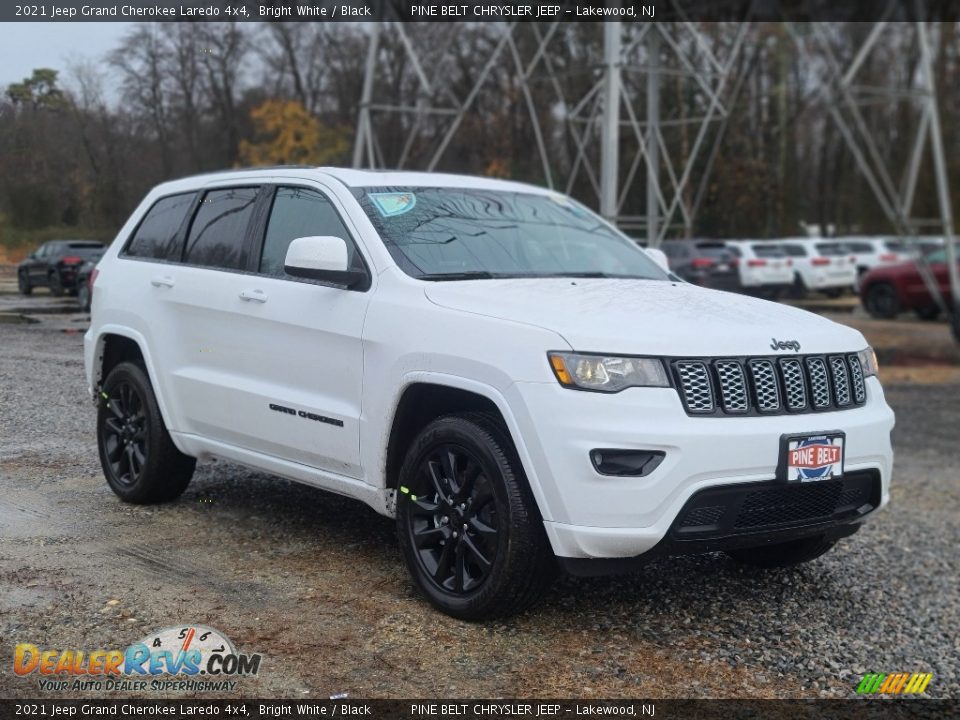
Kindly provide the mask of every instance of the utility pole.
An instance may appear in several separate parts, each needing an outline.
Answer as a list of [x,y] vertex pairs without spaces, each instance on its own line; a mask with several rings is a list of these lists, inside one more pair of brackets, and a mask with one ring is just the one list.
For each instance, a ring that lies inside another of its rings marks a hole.
[[647,105],[647,167],[646,212],[647,246],[653,248],[659,246],[659,197],[660,193],[659,182],[660,85],[659,65],[660,61],[660,40],[658,28],[654,27],[648,34],[647,43],[647,61],[649,68],[646,75]]
[[918,36],[921,58],[921,64],[929,93],[930,113],[929,129],[938,197],[938,202],[941,216],[952,298],[947,309],[949,313],[954,334],[960,342],[960,269],[958,269],[954,232],[954,224],[949,189],[936,88],[929,45],[928,33],[929,23],[918,23]]
[[364,78],[359,109],[352,164],[352,168],[360,168],[364,166],[363,159],[363,153],[366,148],[368,154],[366,167],[375,167],[375,162],[373,150],[373,131],[370,116],[370,105],[372,97],[380,30],[380,23],[374,22],[370,24],[370,33]]
[[603,25],[604,32],[605,91],[601,133],[601,182],[600,213],[606,219],[614,223],[618,215],[619,130],[621,89],[621,48],[622,28],[620,22],[608,22]]

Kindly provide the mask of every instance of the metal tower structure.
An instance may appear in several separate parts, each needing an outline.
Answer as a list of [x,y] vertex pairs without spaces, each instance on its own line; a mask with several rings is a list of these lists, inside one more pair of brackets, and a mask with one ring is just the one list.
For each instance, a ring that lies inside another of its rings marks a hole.
[[[418,23],[371,23],[353,158],[354,167],[414,167],[431,170],[440,166],[483,90],[504,79],[494,76],[508,66],[529,117],[544,185],[577,195],[621,228],[638,233],[648,246],[657,246],[671,230],[690,235],[729,116],[750,66],[743,51],[752,23],[725,23],[726,32],[707,36],[695,22],[592,24],[597,52],[576,69],[570,66],[564,23],[496,23],[483,26],[492,32],[486,54],[479,54],[476,77],[454,90],[451,50],[466,25],[432,26],[432,34],[417,38]],[[857,79],[883,33],[905,23],[876,22],[849,60],[842,61],[823,23],[796,24],[784,23],[808,67],[818,67],[822,74],[817,93],[892,227],[907,239],[925,228],[936,227],[945,236],[953,298],[942,298],[927,263],[920,257],[917,264],[932,294],[953,319],[955,335],[960,338],[960,274],[957,269],[954,229],[933,67],[937,33],[925,22],[912,23],[918,55],[918,76],[912,87],[867,86]],[[864,107],[879,100],[887,102],[909,101],[919,112],[908,161],[898,184],[870,130]],[[415,80],[404,95],[382,102],[385,34],[408,65]],[[934,220],[917,218],[912,214],[918,178],[928,151],[937,193],[939,216]],[[668,82],[685,82],[693,113],[665,115],[661,97]],[[547,137],[542,120],[544,111],[561,122],[571,153],[555,152],[556,137]],[[380,138],[387,126],[393,134],[393,154],[386,152]],[[582,73],[583,83],[564,83],[574,71]],[[682,131],[684,142],[670,141],[670,131]],[[423,147],[423,137],[441,138],[434,146]],[[637,214],[638,197],[646,198]]]
[[[571,69],[565,59],[564,22],[548,24],[496,23],[496,35],[472,85],[458,96],[446,80],[450,65],[449,46],[464,26],[449,25],[436,45],[416,42],[412,36],[417,24],[392,23],[371,25],[353,158],[354,167],[415,166],[429,170],[437,169],[481,92],[496,80],[492,76],[498,61],[510,67],[520,91],[533,132],[544,185],[568,192],[580,189],[580,199],[597,208],[602,215],[628,230],[640,231],[648,244],[656,247],[671,228],[690,232],[723,128],[746,65],[739,60],[750,25],[731,22],[721,43],[707,36],[692,22],[630,24],[610,22],[591,26],[600,50],[585,66]],[[391,34],[416,78],[407,98],[393,103],[377,102],[377,85],[382,74],[383,34]],[[549,112],[564,126],[572,152],[559,158],[551,147],[535,95],[549,104]],[[665,79],[683,90],[695,112],[664,116],[660,99]],[[380,138],[384,122],[403,129],[402,150],[390,160],[385,156]],[[414,157],[420,134],[439,131],[440,141],[427,153]],[[584,75],[575,95],[560,80],[573,71]],[[626,213],[636,197],[645,197],[644,213]],[[687,148],[669,140],[670,133],[685,133]]]

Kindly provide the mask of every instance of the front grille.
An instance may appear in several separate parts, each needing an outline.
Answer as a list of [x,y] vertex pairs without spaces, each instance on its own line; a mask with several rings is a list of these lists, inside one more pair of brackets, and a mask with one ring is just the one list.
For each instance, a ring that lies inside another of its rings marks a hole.
[[880,475],[875,471],[857,471],[830,480],[796,483],[770,481],[717,486],[699,491],[690,498],[678,514],[671,528],[672,537],[679,540],[695,540],[742,535],[759,532],[854,520],[879,507],[881,496]]
[[858,355],[853,354],[825,356],[679,359],[671,362],[676,383],[687,412],[693,415],[732,416],[754,413],[763,415],[845,409],[863,405],[866,401],[866,383]]

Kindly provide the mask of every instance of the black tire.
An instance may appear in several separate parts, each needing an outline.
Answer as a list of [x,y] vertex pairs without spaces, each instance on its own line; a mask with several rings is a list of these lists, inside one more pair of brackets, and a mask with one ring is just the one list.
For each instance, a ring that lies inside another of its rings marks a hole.
[[880,319],[895,319],[900,311],[901,305],[895,289],[890,283],[874,283],[868,288],[864,297],[864,307],[871,316]]
[[951,315],[950,320],[951,330],[955,341],[960,343],[960,307],[957,307]]
[[750,548],[727,551],[727,554],[739,563],[760,568],[771,568],[788,567],[808,562],[821,556],[833,548],[837,541],[827,539],[822,535],[810,537],[781,543]]
[[57,297],[62,297],[65,291],[58,272],[52,271],[48,277],[48,286],[52,294]]
[[79,286],[77,292],[77,298],[81,311],[86,312],[90,312],[91,308],[91,295],[90,290],[86,282],[82,282]]
[[100,460],[108,485],[125,503],[148,504],[170,501],[180,496],[189,484],[197,461],[179,452],[173,443],[165,427],[147,374],[140,365],[128,361],[117,365],[110,372],[102,386],[97,417],[97,435]]
[[935,305],[914,309],[915,314],[920,320],[927,321],[932,321],[937,319],[941,312],[940,306]]
[[831,288],[833,289],[823,290],[824,294],[829,298],[834,299],[841,297],[843,294],[844,290],[840,288]]
[[448,615],[464,620],[477,621],[513,615],[533,605],[549,587],[558,569],[546,536],[541,517],[508,434],[492,416],[478,412],[444,416],[430,423],[418,436],[407,453],[400,472],[397,511],[398,540],[408,568],[417,586],[434,606]]
[[18,290],[20,294],[26,296],[31,294],[33,289],[28,276],[26,272],[20,272],[18,275]]
[[789,292],[790,297],[797,299],[801,299],[807,296],[809,291],[802,277],[799,273],[795,273],[794,280]]

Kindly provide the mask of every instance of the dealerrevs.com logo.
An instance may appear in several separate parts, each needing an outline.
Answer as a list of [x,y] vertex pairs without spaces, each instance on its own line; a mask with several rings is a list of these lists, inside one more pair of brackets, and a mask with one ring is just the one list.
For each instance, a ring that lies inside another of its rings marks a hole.
[[32,643],[16,644],[14,655],[14,673],[23,677],[36,676],[39,690],[80,691],[171,691],[181,690],[194,692],[235,690],[239,678],[258,675],[262,655],[238,653],[229,639],[216,629],[194,624],[167,628],[151,634],[123,649],[98,649],[90,651],[75,649],[43,649]]

